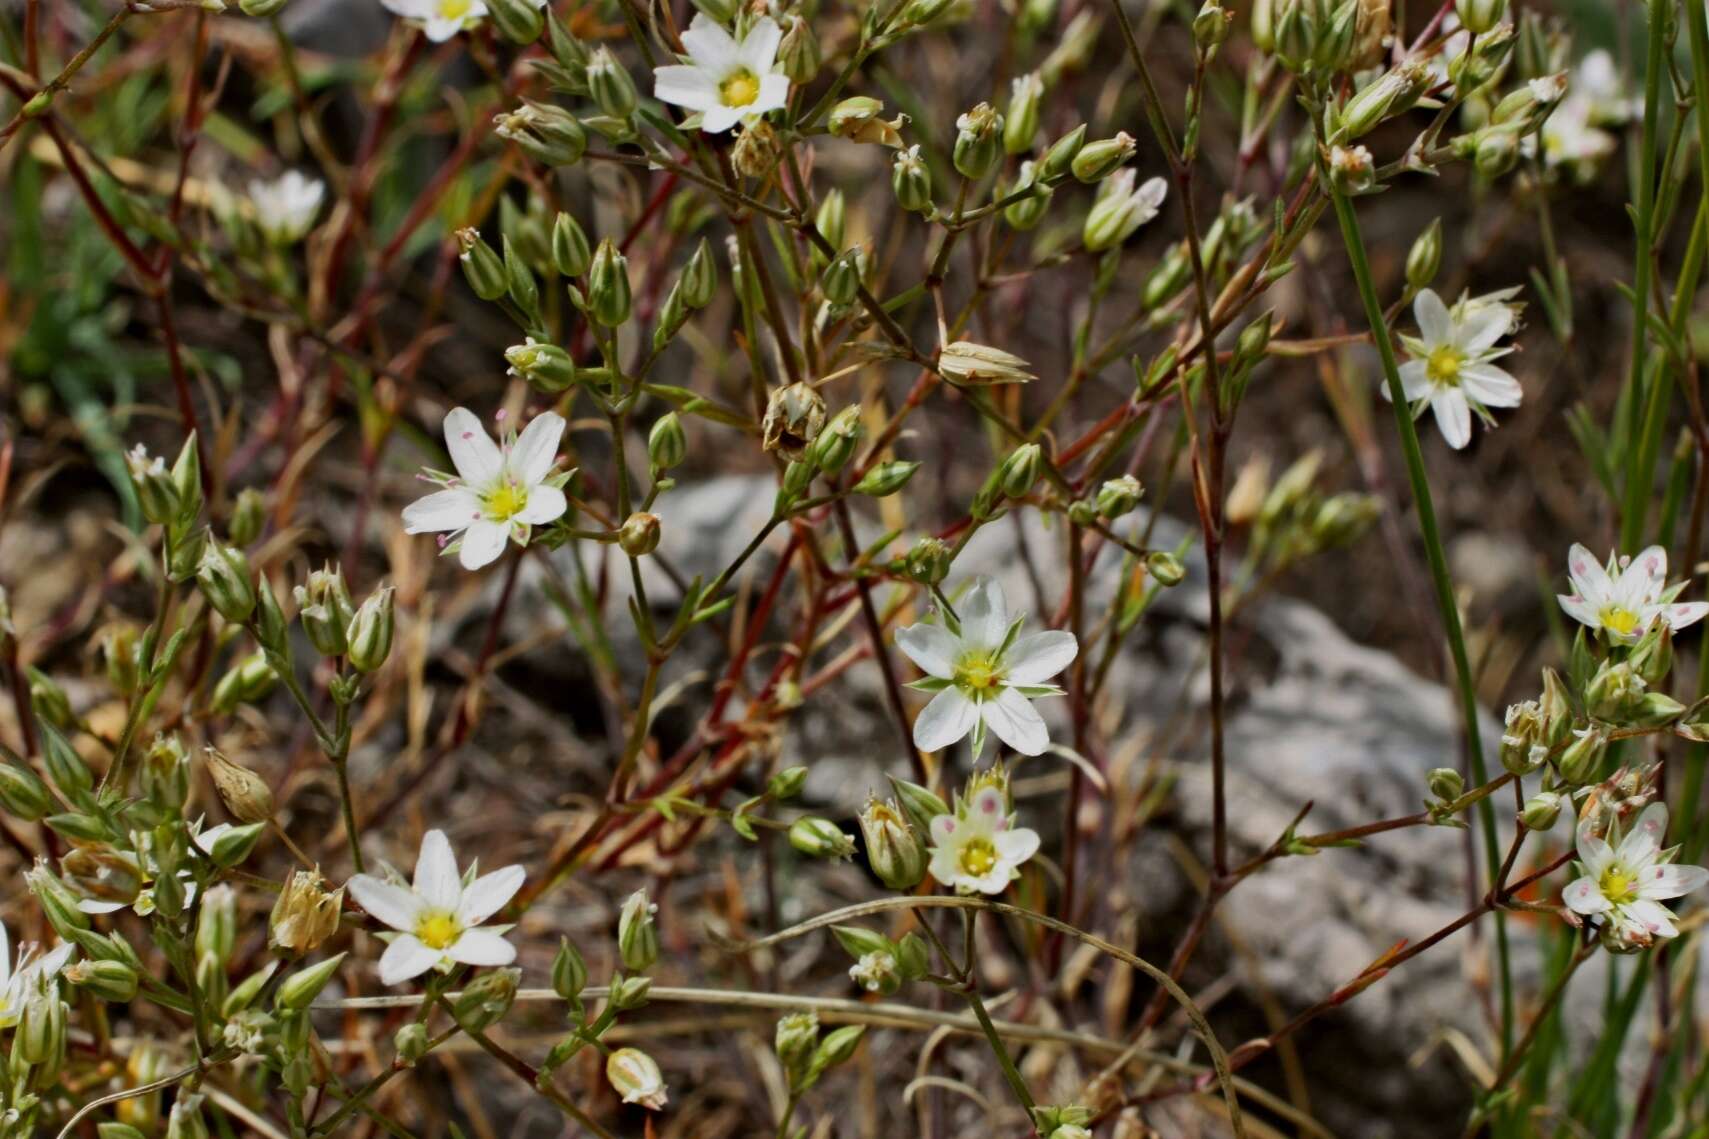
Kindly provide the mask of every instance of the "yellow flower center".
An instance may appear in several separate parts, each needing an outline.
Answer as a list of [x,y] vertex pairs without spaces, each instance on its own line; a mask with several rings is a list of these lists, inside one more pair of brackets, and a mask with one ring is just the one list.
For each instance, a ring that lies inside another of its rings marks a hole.
[[455,942],[462,931],[454,915],[442,911],[425,914],[419,919],[415,932],[418,939],[429,947],[438,950],[443,950]]
[[438,0],[438,12],[440,17],[447,20],[462,20],[466,18],[472,6],[472,0]]
[[1001,685],[1003,674],[998,662],[989,656],[982,654],[975,654],[964,658],[957,664],[955,680],[959,686],[980,691],[995,689]]
[[1428,356],[1426,366],[1428,378],[1435,384],[1453,386],[1458,386],[1463,356],[1458,350],[1450,346],[1441,346],[1432,350]]
[[1628,636],[1636,630],[1640,618],[1636,612],[1616,604],[1603,608],[1599,614],[1602,625],[1608,630],[1621,636]]
[[990,872],[997,862],[997,854],[993,841],[984,837],[977,837],[968,841],[962,848],[959,855],[959,861],[962,871],[970,876],[981,877]]
[[490,518],[497,521],[505,521],[522,511],[527,506],[528,494],[526,488],[507,482],[487,494],[485,501],[485,509]]
[[750,105],[758,98],[760,90],[760,81],[752,72],[744,68],[726,77],[719,85],[720,98],[726,106],[739,107]]
[[1636,898],[1636,876],[1626,868],[1616,863],[1606,868],[1600,878],[1599,887],[1602,894],[1611,903],[1619,904],[1631,901]]

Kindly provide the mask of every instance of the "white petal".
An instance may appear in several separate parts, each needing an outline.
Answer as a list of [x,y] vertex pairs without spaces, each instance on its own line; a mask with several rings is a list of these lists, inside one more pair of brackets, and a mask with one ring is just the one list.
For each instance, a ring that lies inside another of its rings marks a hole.
[[462,894],[462,885],[454,854],[444,831],[433,829],[424,836],[415,869],[414,889],[429,906],[454,913],[458,908]]
[[1470,398],[1487,407],[1496,408],[1510,408],[1519,406],[1523,397],[1523,390],[1519,382],[1503,369],[1487,364],[1465,364],[1459,372],[1462,386]]
[[1678,934],[1673,922],[1673,913],[1655,901],[1641,898],[1623,905],[1623,917],[1641,926],[1651,934],[1662,937],[1673,937]]
[[1513,324],[1512,311],[1501,305],[1488,305],[1480,307],[1465,318],[1456,331],[1455,340],[1460,348],[1467,353],[1478,353],[1493,346]]
[[1438,426],[1446,442],[1456,450],[1464,448],[1471,438],[1471,419],[1469,406],[1463,393],[1457,389],[1439,389],[1431,394],[1430,401]]
[[1062,630],[1047,630],[1019,637],[1006,655],[1007,664],[1005,678],[1008,684],[1025,685],[1038,684],[1058,674],[1075,659],[1078,649],[1077,641],[1072,633]]
[[1578,593],[1593,605],[1599,605],[1606,601],[1612,592],[1613,585],[1602,563],[1581,544],[1575,543],[1569,549],[1568,563],[1569,577]]
[[405,507],[402,514],[406,532],[412,534],[455,531],[464,528],[481,517],[479,498],[466,488],[454,488],[431,493]]
[[513,517],[514,521],[530,525],[543,525],[554,521],[563,515],[568,505],[564,492],[553,486],[538,484],[529,489],[527,505]]
[[466,408],[458,407],[451,410],[444,420],[443,429],[447,447],[456,470],[465,481],[476,487],[483,487],[498,477],[502,470],[503,462],[501,453],[476,416]]
[[349,880],[348,887],[351,896],[362,908],[379,921],[396,930],[409,931],[415,928],[420,913],[425,905],[423,899],[412,891],[367,874],[357,874]]
[[472,571],[480,569],[496,560],[503,551],[511,530],[508,524],[483,519],[471,524],[465,532],[461,543],[459,561],[464,568]]
[[[1427,362],[1421,360],[1409,360],[1399,366],[1398,373],[1406,400],[1411,401],[1423,398],[1429,394],[1433,386],[1428,376]],[[1385,399],[1392,403],[1392,394],[1386,380],[1378,383],[1379,390]]]
[[1601,892],[1595,880],[1589,877],[1581,877],[1568,885],[1563,892],[1563,899],[1568,908],[1578,913],[1586,915],[1605,912],[1613,907]]
[[997,827],[1005,817],[1007,804],[1003,793],[994,787],[985,787],[978,792],[967,806],[968,815],[971,820],[976,820],[977,829],[989,831],[995,835]]
[[1048,731],[1041,716],[1026,697],[1012,689],[1004,688],[995,700],[987,700],[980,706],[985,722],[1004,743],[1023,755],[1037,755],[1042,753],[1049,744]]
[[1603,872],[1614,858],[1614,852],[1606,841],[1589,833],[1588,822],[1581,821],[1577,835],[1577,851],[1579,859],[1587,876],[1598,880]]
[[500,935],[487,930],[470,929],[465,931],[445,951],[445,955],[453,960],[464,964],[501,966],[510,964],[516,957],[516,948]]
[[956,660],[962,649],[961,642],[945,628],[934,624],[919,623],[898,629],[895,639],[898,647],[923,671],[934,678],[951,679],[955,675]]
[[759,92],[754,102],[742,110],[752,114],[761,114],[786,107],[788,100],[791,80],[781,72],[769,72],[761,75]]
[[1646,807],[1641,813],[1630,831],[1622,838],[1616,858],[1625,865],[1635,869],[1645,866],[1652,861],[1660,850],[1665,835],[1668,818],[1668,808],[1663,802],[1655,802]]
[[933,879],[945,886],[954,886],[960,878],[960,873],[957,853],[954,848],[941,846],[933,849],[928,866],[928,871]]
[[1012,866],[1017,866],[1031,858],[1038,851],[1040,844],[1040,837],[1037,832],[1029,828],[1021,827],[1000,832],[994,836],[994,843],[1001,858]]
[[1709,869],[1695,866],[1668,865],[1652,866],[1645,870],[1637,886],[1639,897],[1646,899],[1665,899],[1681,896],[1701,888],[1709,882]]
[[379,970],[382,983],[392,985],[411,979],[435,966],[441,958],[441,952],[430,948],[413,935],[406,933],[393,940],[380,959]]
[[11,975],[11,955],[9,941],[9,934],[3,923],[0,923],[0,988],[4,987]]
[[655,70],[655,97],[662,102],[687,108],[692,111],[705,111],[721,105],[717,82],[709,72],[699,66],[667,65]]
[[739,59],[757,76],[764,76],[771,72],[775,64],[777,51],[783,35],[781,27],[769,17],[762,17],[751,25],[746,36],[739,45]]
[[1709,603],[1701,602],[1670,604],[1662,609],[1662,617],[1672,629],[1677,630],[1695,623],[1709,614]]
[[435,43],[443,43],[454,37],[462,30],[465,21],[461,19],[448,19],[435,16],[424,20],[423,31],[429,41]]
[[1600,627],[1601,621],[1600,614],[1596,608],[1583,599],[1575,596],[1557,595],[1557,599],[1564,611],[1576,620],[1593,629]]
[[962,739],[972,730],[978,714],[976,707],[963,693],[952,687],[938,692],[916,718],[913,730],[914,744],[923,751],[937,751]]
[[719,76],[740,64],[740,55],[737,42],[721,24],[701,12],[697,12],[690,25],[681,35],[681,39],[693,63]]
[[702,132],[717,134],[729,130],[738,123],[747,112],[747,107],[737,108],[729,107],[719,103],[702,112]]
[[964,642],[971,648],[993,650],[999,646],[1007,632],[1009,616],[1003,589],[994,578],[982,577],[977,580],[962,604],[959,616]]
[[1433,289],[1423,289],[1416,299],[1414,309],[1422,340],[1432,347],[1450,343],[1453,332],[1453,323],[1446,307]]
[[523,485],[531,487],[544,479],[556,460],[556,452],[565,428],[565,419],[553,412],[545,412],[533,419],[519,436],[508,458],[508,469]]
[[1631,559],[1615,585],[1616,592],[1634,606],[1655,600],[1665,585],[1667,560],[1665,551],[1658,545],[1652,545]]
[[525,878],[525,869],[519,865],[513,865],[481,876],[471,883],[463,893],[457,912],[458,920],[466,927],[478,926],[506,905],[521,887]]

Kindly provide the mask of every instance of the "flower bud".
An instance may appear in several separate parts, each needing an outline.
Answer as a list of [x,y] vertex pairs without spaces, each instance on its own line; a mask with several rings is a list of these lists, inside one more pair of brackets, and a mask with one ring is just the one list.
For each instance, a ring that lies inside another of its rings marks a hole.
[[1434,279],[1440,267],[1442,256],[1442,230],[1440,218],[1436,218],[1414,241],[1409,251],[1405,267],[1406,282],[1413,290],[1420,290],[1428,286]]
[[1591,729],[1575,730],[1575,737],[1558,759],[1557,768],[1563,781],[1573,786],[1584,786],[1598,781],[1607,740],[1601,732]]
[[275,995],[275,1007],[283,1010],[300,1011],[308,1008],[334,975],[347,954],[342,952],[332,957],[294,973],[282,981]]
[[645,890],[637,890],[627,899],[621,911],[618,936],[620,955],[625,969],[635,973],[646,972],[656,961],[660,950],[654,918],[658,907],[650,901]]
[[681,463],[686,453],[686,438],[679,416],[674,412],[669,412],[655,422],[649,432],[647,446],[650,467],[655,475],[670,470]]
[[785,31],[776,51],[778,68],[795,84],[805,84],[813,78],[821,64],[820,48],[810,23],[799,14],[784,18]]
[[1045,182],[1053,182],[1068,175],[1072,171],[1072,166],[1084,146],[1088,127],[1082,123],[1053,143],[1039,162],[1039,179]]
[[922,27],[928,25],[940,16],[949,7],[952,0],[908,0],[902,10],[899,22],[901,27]]
[[1632,650],[1627,661],[1642,680],[1648,685],[1654,686],[1663,681],[1671,669],[1673,661],[1673,644],[1671,627],[1664,621],[1657,621]]
[[1503,176],[1514,167],[1518,159],[1518,140],[1513,131],[1505,129],[1490,129],[1481,133],[1477,141],[1474,160],[1477,172],[1487,180]]
[[610,329],[622,324],[630,315],[632,299],[626,259],[608,237],[599,245],[588,273],[588,313],[599,323]]
[[620,1010],[630,1010],[641,1007],[647,1003],[651,982],[649,977],[624,977],[620,974],[613,978],[610,988],[610,1000],[613,1006]]
[[1432,769],[1427,776],[1427,786],[1431,794],[1442,800],[1455,800],[1464,792],[1465,784],[1462,775],[1456,770],[1444,767]]
[[822,197],[815,215],[815,228],[830,246],[840,250],[844,243],[846,224],[846,197],[840,189],[832,188]]
[[288,0],[239,0],[239,8],[246,15],[256,18],[268,18],[280,12],[285,6]]
[[1050,189],[1039,184],[1038,164],[1030,160],[1022,162],[1018,170],[1015,185],[999,193],[999,197],[1006,197],[1025,194],[1017,197],[1004,209],[1003,216],[1006,223],[1015,230],[1025,232],[1035,228],[1043,218],[1048,208],[1052,193]]
[[330,938],[338,930],[344,897],[344,888],[329,892],[318,868],[296,871],[286,881],[271,912],[269,922],[269,945],[300,955],[310,952]]
[[46,813],[50,805],[50,794],[44,782],[26,765],[9,761],[0,761],[0,807],[14,817],[27,822],[37,821]]
[[244,555],[235,548],[210,540],[203,554],[197,570],[198,585],[215,609],[232,624],[244,624],[255,608],[256,598],[249,565]]
[[657,515],[645,512],[636,512],[631,514],[618,531],[618,546],[630,557],[641,557],[653,552],[658,547],[661,531],[661,524]]
[[508,373],[522,379],[546,394],[556,394],[569,388],[578,379],[578,369],[567,351],[555,344],[536,341],[533,337],[527,337],[524,344],[511,346],[504,354],[509,366]]
[[[266,824],[258,822],[252,824],[230,827],[220,832],[214,839],[207,853],[211,861],[221,868],[229,868],[244,861],[254,848]],[[160,886],[157,881],[156,890],[158,894]]]
[[907,484],[921,464],[913,461],[888,461],[874,465],[852,488],[854,493],[875,497],[885,497],[897,493]]
[[1663,693],[1649,692],[1642,696],[1630,714],[1630,720],[1633,726],[1642,727],[1655,727],[1670,723],[1682,716],[1686,709],[1682,703]]
[[592,259],[592,254],[588,239],[581,226],[568,213],[559,213],[554,222],[551,235],[551,249],[553,264],[559,274],[567,278],[581,277],[587,271]]
[[998,481],[1003,493],[1011,499],[1021,499],[1031,492],[1039,477],[1043,458],[1041,445],[1029,442],[1018,447],[1007,456],[1000,465],[997,472]]
[[144,516],[148,521],[158,524],[168,524],[177,520],[180,504],[175,484],[162,457],[149,455],[145,447],[139,444],[125,456],[131,480]]
[[912,890],[925,876],[928,858],[926,847],[900,807],[892,800],[882,802],[870,797],[859,817],[859,823],[865,840],[868,863],[875,875],[888,887],[895,890]]
[[865,1031],[865,1025],[849,1025],[832,1031],[819,1043],[811,1062],[811,1070],[816,1074],[841,1064],[852,1057]]
[[1566,739],[1572,725],[1573,716],[1572,705],[1564,682],[1558,672],[1551,667],[1543,670],[1543,694],[1538,704],[1543,723],[1542,742],[1552,747]]
[[680,286],[685,302],[693,309],[704,308],[714,297],[718,283],[718,270],[708,241],[703,238],[698,244],[685,267],[680,280]]
[[[581,159],[587,144],[586,131],[574,115],[561,107],[524,100],[517,110],[494,116],[495,134],[514,143],[527,154],[544,165],[552,167],[573,165]],[[507,0],[530,7],[529,0]]]
[[1191,24],[1195,44],[1201,52],[1207,52],[1218,46],[1226,39],[1233,22],[1233,14],[1214,0],[1206,0]]
[[1005,152],[1010,155],[1018,155],[1027,152],[1031,147],[1039,126],[1040,112],[1045,83],[1037,71],[1012,79],[1009,109],[1004,124],[1003,144]]
[[591,96],[603,114],[615,119],[625,120],[637,109],[638,95],[632,78],[606,47],[600,47],[593,52],[587,63],[587,83]]
[[1558,792],[1540,792],[1527,800],[1520,814],[1520,823],[1529,830],[1544,831],[1551,829],[1559,818],[1565,797]]
[[952,558],[951,550],[947,544],[936,538],[922,537],[911,547],[903,562],[903,570],[909,578],[921,584],[932,585],[940,584],[947,576]]
[[884,996],[892,995],[900,989],[902,979],[897,969],[894,956],[889,952],[876,952],[863,955],[849,970],[850,979],[867,991]]
[[218,714],[229,714],[242,704],[259,702],[272,692],[279,682],[279,676],[263,653],[254,653],[243,658],[217,681],[211,700],[211,709]]
[[251,486],[240,491],[235,500],[227,526],[227,537],[232,544],[240,548],[250,545],[259,537],[265,524],[265,499],[260,491]]
[[210,888],[203,896],[200,904],[194,942],[197,957],[211,957],[222,964],[231,956],[235,943],[237,914],[236,910],[237,898],[231,887],[222,883]]
[[892,776],[889,781],[896,795],[896,799],[917,830],[922,833],[930,833],[931,821],[941,815],[949,813],[950,808],[943,798],[924,786]]
[[[118,693],[129,696],[136,692],[142,681],[138,628],[129,622],[117,621],[104,626],[97,635],[97,642],[102,658],[104,672],[109,682]],[[0,629],[0,640],[5,636]]]
[[1104,482],[1097,493],[1095,500],[1095,507],[1099,516],[1108,521],[1127,515],[1137,507],[1143,494],[1143,487],[1137,478],[1130,474]]
[[354,608],[340,568],[329,565],[323,569],[311,572],[305,584],[295,587],[294,597],[298,610],[298,618],[311,645],[325,657],[343,656],[348,646],[347,631],[354,614]]
[[852,304],[856,299],[862,284],[865,258],[859,249],[851,249],[845,251],[829,263],[822,276],[821,288],[827,301],[834,305],[845,306]]
[[481,237],[476,229],[464,228],[455,232],[460,248],[460,259],[466,280],[477,296],[484,300],[492,301],[504,296],[508,290],[509,282],[503,263],[498,254]]
[[64,1051],[66,1027],[66,1004],[59,998],[57,987],[49,985],[29,994],[25,1000],[22,1019],[15,1032],[14,1045],[19,1058],[30,1065],[49,1065],[57,1063]]
[[1546,758],[1549,749],[1542,741],[1544,735],[1542,714],[1536,701],[1526,701],[1508,707],[1505,717],[1505,729],[1501,739],[1499,756],[1504,768],[1518,777],[1536,770]]
[[1463,27],[1476,36],[1488,32],[1504,19],[1507,12],[1508,0],[1455,0],[1455,10]]
[[175,1101],[169,1115],[165,1139],[208,1139],[209,1133],[201,1112],[202,1094],[181,1094]]
[[357,611],[349,626],[347,658],[353,668],[362,673],[373,673],[383,666],[391,652],[395,627],[395,588],[388,586],[371,593]]
[[806,1072],[818,1042],[819,1022],[814,1012],[808,1011],[786,1015],[779,1020],[775,1030],[774,1047],[777,1056],[793,1088]]
[[544,28],[544,16],[540,6],[532,0],[486,0],[487,13],[500,34],[515,45],[524,46],[531,44],[538,40]]
[[882,118],[883,104],[878,100],[869,96],[855,96],[841,100],[831,111],[827,119],[830,132],[835,136],[850,139],[858,143],[868,143],[900,148],[902,144],[900,129],[907,121],[905,114],[888,121]]
[[[1080,147],[1070,163],[1070,170],[1077,179],[1084,183],[1095,183],[1113,173],[1135,154],[1137,147],[1136,140],[1125,132],[1120,132],[1112,138],[1097,140]],[[1052,155],[1047,154],[1045,161],[1048,170]]]
[[929,170],[920,155],[920,146],[916,144],[897,154],[892,169],[892,188],[898,203],[904,210],[929,215],[933,208],[931,179]]
[[776,773],[767,781],[766,796],[774,800],[781,801],[793,798],[800,794],[806,780],[808,769],[804,766],[792,766]]
[[398,1029],[394,1036],[394,1048],[398,1058],[406,1065],[412,1066],[426,1055],[430,1047],[430,1037],[424,1024],[413,1021]]
[[520,970],[516,968],[501,968],[484,974],[466,986],[453,1002],[452,1012],[459,1025],[469,1032],[479,1032],[498,1022],[512,1008],[519,985]]
[[991,171],[1001,157],[1004,118],[987,103],[980,103],[971,110],[959,116],[956,123],[958,132],[952,152],[954,167],[966,178],[976,181]]
[[1185,568],[1179,557],[1167,551],[1154,551],[1146,556],[1145,564],[1148,574],[1162,586],[1171,587],[1180,583],[1185,578]]
[[88,767],[70,743],[50,719],[43,717],[41,732],[43,759],[49,778],[65,797],[75,803],[86,802],[93,787],[93,777]]
[[614,1050],[607,1058],[606,1067],[607,1079],[624,1103],[637,1104],[654,1111],[662,1109],[668,1100],[667,1092],[658,1064],[646,1053],[632,1046]]
[[1347,140],[1356,139],[1368,133],[1381,123],[1410,109],[1429,88],[1433,81],[1427,66],[1422,60],[1414,58],[1387,72],[1358,92],[1349,100],[1341,112],[1340,125]]
[[139,981],[137,971],[123,962],[111,960],[85,960],[66,966],[62,974],[67,981],[80,990],[88,992],[100,1000],[117,1004],[127,1003],[135,997]]
[[77,721],[64,688],[46,674],[31,665],[24,668],[31,705],[38,718],[47,724],[62,730],[72,730]]
[[863,431],[858,407],[849,407],[835,415],[809,449],[807,459],[812,466],[827,475],[835,475],[848,463]]
[[1587,686],[1585,694],[1586,705],[1591,715],[1597,719],[1619,722],[1642,700],[1646,687],[1645,683],[1628,661],[1608,661],[1600,668]]
[[1330,148],[1327,162],[1330,182],[1337,191],[1345,195],[1357,195],[1370,190],[1375,181],[1375,167],[1374,160],[1368,149],[1363,146],[1344,147],[1335,146]]
[[793,822],[787,834],[792,847],[802,854],[816,858],[850,859],[856,850],[853,840],[833,823],[826,819],[810,816],[805,816]]
[[265,781],[259,776],[229,759],[211,745],[204,749],[204,762],[222,802],[234,817],[245,823],[263,823],[272,817],[274,806],[272,794]]
[[554,958],[551,975],[551,984],[557,995],[567,1002],[576,1003],[586,986],[588,974],[586,963],[579,951],[569,939],[561,937],[559,950]]
[[1119,247],[1142,226],[1156,217],[1167,191],[1167,184],[1163,178],[1155,177],[1135,189],[1136,171],[1123,170],[1103,182],[1096,199],[1084,222],[1082,237],[1086,250],[1096,253]]

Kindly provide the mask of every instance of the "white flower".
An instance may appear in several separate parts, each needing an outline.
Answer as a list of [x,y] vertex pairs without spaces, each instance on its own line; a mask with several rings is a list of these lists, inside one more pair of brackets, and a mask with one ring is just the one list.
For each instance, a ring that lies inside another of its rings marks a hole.
[[1039,834],[1031,829],[1014,826],[1002,791],[992,785],[978,789],[968,801],[958,801],[956,811],[934,817],[929,828],[933,842],[929,871],[934,879],[963,893],[1000,894],[1018,874],[1018,867],[1037,852],[1040,844]]
[[701,129],[712,134],[726,131],[743,119],[785,107],[790,84],[786,75],[774,70],[777,51],[783,35],[781,27],[769,17],[756,18],[741,40],[736,40],[720,23],[699,12],[681,37],[690,63],[661,66],[655,70],[655,98],[702,114]]
[[0,924],[0,1028],[10,1028],[16,1026],[23,1015],[25,1003],[39,989],[54,982],[75,951],[73,943],[63,943],[39,957],[35,956],[37,946],[31,942],[20,946],[15,968],[11,961],[8,932]]
[[1577,840],[1579,877],[1567,886],[1562,897],[1571,912],[1589,918],[1594,925],[1609,925],[1611,934],[1626,946],[1646,946],[1655,938],[1671,938],[1677,935],[1672,912],[1659,901],[1681,896],[1709,883],[1709,869],[1671,864],[1674,852],[1661,849],[1669,814],[1666,805],[1657,801],[1644,809],[1631,832],[1622,839],[1616,823],[1607,842],[1591,833],[1587,820],[1581,820]]
[[501,445],[495,445],[473,413],[462,407],[452,409],[444,421],[444,434],[457,477],[429,470],[423,477],[445,487],[407,506],[402,515],[407,533],[445,532],[452,536],[442,542],[446,552],[457,549],[464,569],[476,570],[496,560],[510,538],[525,547],[531,526],[552,522],[565,512],[568,500],[550,475],[565,426],[564,418],[550,411],[537,416],[518,437],[506,434]]
[[381,0],[384,6],[398,16],[419,23],[428,39],[436,43],[447,41],[464,29],[475,26],[488,14],[486,0]]
[[1580,177],[1588,176],[1599,162],[1613,153],[1617,145],[1616,137],[1594,125],[1595,109],[1591,100],[1575,93],[1563,99],[1548,116],[1539,131],[1544,161],[1550,167],[1565,168]]
[[950,628],[921,622],[898,630],[895,641],[905,654],[928,675],[910,686],[937,693],[914,721],[913,742],[923,751],[941,750],[973,732],[975,756],[982,752],[987,727],[1011,748],[1025,755],[1040,755],[1049,744],[1046,726],[1029,699],[1045,695],[1061,695],[1061,688],[1043,683],[1067,667],[1077,655],[1077,642],[1071,632],[1049,630],[1018,636],[1025,615],[1010,616],[1001,586],[989,577],[975,582]]
[[1097,252],[1120,246],[1141,227],[1156,217],[1167,194],[1167,182],[1161,177],[1153,177],[1135,189],[1136,171],[1129,167],[1104,180],[1083,226],[1083,241],[1088,251]]
[[899,982],[893,955],[886,952],[873,952],[862,955],[849,970],[851,980],[870,992],[880,992],[889,987],[892,992]]
[[248,191],[257,224],[269,241],[278,245],[290,245],[304,237],[313,226],[325,193],[325,185],[321,180],[309,178],[294,169],[271,181],[253,180],[249,182]]
[[[1412,359],[1401,366],[1399,374],[1405,394],[1417,414],[1428,404],[1447,443],[1456,450],[1464,447],[1471,439],[1471,416],[1474,411],[1493,427],[1493,418],[1488,409],[1517,407],[1523,392],[1516,378],[1490,362],[1507,354],[1512,349],[1495,347],[1497,341],[1512,330],[1514,323],[1511,307],[1487,302],[1486,298],[1462,302],[1451,312],[1433,290],[1425,289],[1417,297],[1414,309],[1420,332],[1419,338],[1400,337]],[[1386,384],[1380,388],[1385,399],[1391,397]]]
[[1667,555],[1660,545],[1646,548],[1634,558],[1611,556],[1604,566],[1583,546],[1575,543],[1569,550],[1568,567],[1572,594],[1556,595],[1563,609],[1572,617],[1593,630],[1602,629],[1612,641],[1630,643],[1638,641],[1658,619],[1677,631],[1709,615],[1709,602],[1675,603],[1686,582],[1666,585]]
[[411,888],[366,874],[358,874],[347,883],[350,894],[370,915],[399,932],[380,959],[379,972],[384,984],[398,984],[437,966],[453,964],[504,966],[513,961],[517,952],[498,929],[476,928],[509,902],[524,882],[525,870],[516,864],[465,882],[444,832],[432,829],[423,838]]

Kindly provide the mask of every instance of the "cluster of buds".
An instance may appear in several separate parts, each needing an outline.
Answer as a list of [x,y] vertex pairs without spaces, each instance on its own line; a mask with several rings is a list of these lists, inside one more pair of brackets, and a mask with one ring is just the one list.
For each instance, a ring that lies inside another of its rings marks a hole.
[[774,1048],[785,1075],[791,1096],[798,1096],[812,1088],[828,1070],[845,1062],[853,1056],[865,1031],[862,1025],[844,1026],[821,1036],[818,1019],[812,1011],[788,1014],[779,1020],[775,1031]]
[[137,500],[145,519],[163,527],[165,569],[171,581],[183,583],[197,576],[206,542],[205,534],[198,525],[203,503],[202,477],[197,437],[193,431],[181,448],[172,466],[168,468],[162,458],[150,455],[140,444],[125,457]]
[[323,569],[311,572],[305,584],[297,586],[294,591],[299,621],[307,638],[316,651],[328,658],[345,657],[357,672],[370,673],[378,670],[389,656],[395,632],[395,591],[390,586],[376,590],[367,597],[359,608],[355,607],[340,568],[329,565]]
[[1249,524],[1253,527],[1248,557],[1269,572],[1278,572],[1314,555],[1349,545],[1363,536],[1381,513],[1381,501],[1370,495],[1351,491],[1326,496],[1316,486],[1322,455],[1315,449],[1295,461],[1268,488],[1262,463],[1254,463],[1241,472],[1229,497],[1228,518],[1235,525]]
[[912,931],[895,940],[863,927],[839,925],[832,928],[839,943],[855,962],[849,971],[850,979],[864,990],[882,996],[892,995],[899,990],[903,982],[918,980],[925,977],[931,955],[925,941]]
[[786,449],[798,450],[800,457],[790,461],[785,468],[774,509],[782,514],[799,502],[816,476],[835,478],[851,460],[863,431],[859,407],[846,408],[826,421],[822,402],[812,389],[798,390],[804,385],[794,384],[777,392],[769,403],[764,431],[767,439],[776,438],[776,451],[782,455]]

